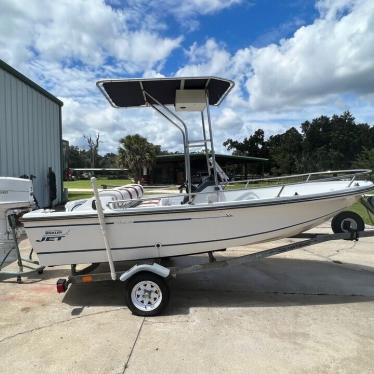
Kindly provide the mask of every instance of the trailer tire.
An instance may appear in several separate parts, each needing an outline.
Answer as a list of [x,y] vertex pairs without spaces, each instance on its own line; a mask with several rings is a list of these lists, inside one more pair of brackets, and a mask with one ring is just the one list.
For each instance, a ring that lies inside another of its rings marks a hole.
[[133,314],[139,316],[155,316],[161,313],[168,303],[169,299],[169,289],[167,284],[163,278],[151,272],[140,272],[131,277],[127,282],[126,295],[126,299],[127,305]]
[[364,231],[365,229],[365,224],[361,216],[354,212],[348,211],[344,211],[335,216],[332,220],[331,225],[332,229],[334,233],[342,233],[347,232],[349,231],[344,228],[345,223],[350,223],[351,230],[352,229],[356,231]]
[[367,198],[367,201],[370,206],[374,209],[374,196],[371,196]]

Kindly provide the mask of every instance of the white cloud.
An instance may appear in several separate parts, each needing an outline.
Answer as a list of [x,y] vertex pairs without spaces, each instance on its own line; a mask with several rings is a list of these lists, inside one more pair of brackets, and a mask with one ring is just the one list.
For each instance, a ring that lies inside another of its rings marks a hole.
[[54,62],[61,61],[67,64],[74,64],[79,63],[91,66],[99,66],[111,59],[111,63],[119,63],[125,71],[132,73],[152,68],[166,58],[182,41],[181,37],[172,38],[160,36],[156,31],[142,28],[132,29],[134,23],[129,18],[131,12],[126,9],[116,10],[105,4],[104,0],[63,0],[56,2],[52,2],[45,0],[31,2],[23,1],[2,0],[2,7],[0,29],[0,54],[9,62],[16,65],[26,62],[31,58]]
[[[237,138],[245,137],[252,128],[261,127],[269,134],[323,114],[330,115],[350,109],[359,121],[374,121],[374,115],[368,110],[374,102],[374,3],[370,0],[363,1],[345,0],[327,0],[316,3],[321,15],[311,25],[299,27],[291,38],[281,40],[278,44],[273,44],[260,48],[249,46],[230,54],[224,44],[209,38],[202,46],[195,43],[186,51],[188,63],[177,71],[177,75],[217,75],[233,79],[236,83],[236,87],[223,104],[223,109],[217,111],[216,116],[218,123],[222,123],[223,114],[232,111],[242,118],[243,125],[235,130]],[[218,132],[220,141],[229,135],[232,131],[227,124],[227,130]],[[232,118],[232,124],[239,123]]]
[[226,130],[236,132],[241,130],[244,124],[244,120],[243,119],[238,113],[238,112],[232,109],[227,107],[222,110],[219,117],[215,123],[217,129]]
[[180,19],[198,14],[203,15],[211,14],[244,2],[243,0],[193,0],[185,1],[165,0],[161,0],[154,2],[147,0],[129,0],[128,3],[133,7],[140,9],[150,9],[160,15],[165,14],[169,15],[171,14]]
[[189,62],[188,64],[177,71],[176,76],[188,76],[211,75],[222,74],[227,69],[230,62],[231,56],[225,49],[223,45],[219,45],[214,39],[208,39],[204,45],[200,46],[196,43],[193,43],[191,47],[186,52]]
[[[162,143],[162,139],[149,130],[144,133],[144,122],[151,124],[153,116],[148,113],[144,116],[140,113],[117,111],[109,107],[107,102],[97,89],[95,83],[98,79],[114,77],[125,77],[132,74],[142,75],[145,71],[157,76],[165,60],[173,50],[179,47],[183,37],[166,37],[161,35],[162,27],[152,26],[151,15],[147,16],[148,22],[144,23],[137,10],[128,8],[114,9],[101,0],[62,0],[54,3],[44,0],[32,2],[24,1],[1,0],[0,29],[0,57],[63,100],[63,136],[73,144],[84,145],[83,134],[91,135],[100,130],[103,141],[102,152],[117,150],[119,138],[134,131],[152,136]],[[172,135],[168,141],[175,145]]]
[[180,133],[170,124],[151,110],[133,109],[116,109],[110,106],[104,97],[100,95],[93,100],[88,101],[76,100],[69,98],[62,98],[64,102],[63,111],[63,136],[71,142],[69,143],[83,147],[88,147],[82,135],[94,135],[100,132],[102,142],[100,146],[100,153],[112,152],[116,152],[121,138],[127,135],[137,133],[145,137],[155,144],[159,144],[163,146],[167,145],[167,149],[182,151],[182,141]]
[[253,69],[253,74],[248,81],[247,86],[251,95],[250,104],[253,109],[267,109],[306,104],[314,104],[315,100],[328,99],[330,95],[348,93],[363,94],[374,91],[374,6],[372,0],[362,1],[328,1],[318,2],[319,9],[323,10],[321,18],[317,19],[313,24],[299,28],[291,38],[281,41],[279,45],[274,44],[258,49],[252,48],[251,64]]
[[145,31],[136,31],[138,32],[133,32],[124,38],[118,39],[113,41],[111,50],[118,59],[124,61],[124,65],[129,73],[133,73],[153,68],[156,63],[163,61],[173,50],[179,46],[182,40],[182,37],[172,39],[170,38],[164,38],[162,39],[153,33]]
[[316,7],[320,13],[321,17],[326,19],[333,20],[341,16],[345,13],[351,10],[359,2],[363,2],[360,0],[317,0]]
[[177,71],[177,75],[201,75],[205,74],[222,75],[233,79],[238,83],[246,83],[246,89],[241,92],[242,97],[249,93],[250,108],[256,110],[284,110],[286,106],[295,107],[306,104],[314,105],[337,99],[335,95],[345,93],[365,94],[374,92],[374,6],[371,0],[364,1],[342,0],[317,2],[322,15],[310,25],[300,27],[291,38],[281,40],[279,44],[271,44],[262,48],[249,47],[237,50],[234,54],[230,54],[224,46],[213,39],[208,39],[203,45],[193,44],[186,52],[189,62]]
[[[150,110],[119,110],[111,108],[95,86],[96,80],[104,78],[120,78],[135,74],[146,77],[160,77],[166,74],[163,67],[173,51],[181,46],[185,48],[185,60],[178,63],[175,74],[180,76],[215,75],[233,79],[237,85],[220,107],[212,110],[217,152],[223,152],[222,142],[229,137],[241,139],[260,127],[269,135],[323,114],[328,115],[350,109],[360,121],[374,121],[372,106],[374,102],[374,6],[371,0],[319,0],[316,5],[321,15],[312,24],[302,26],[290,37],[273,44],[256,48],[250,45],[233,52],[221,41],[209,37],[202,43],[196,42],[186,46],[183,38],[171,29],[167,21],[172,17],[187,23],[201,20],[196,16],[211,14],[236,4],[241,1],[201,0],[178,2],[168,0],[153,2],[142,0],[126,1],[124,6],[118,1],[113,8],[102,0],[63,0],[53,3],[43,0],[33,2],[1,0],[0,28],[0,56],[63,100],[63,136],[73,144],[84,145],[82,134],[93,135],[99,130],[102,136],[101,152],[116,151],[119,139],[128,134],[138,133],[170,150],[181,150],[181,139],[178,131]],[[195,115],[189,123],[192,138],[199,139],[201,130],[197,125],[198,119]]]
[[205,14],[210,14],[232,6],[238,4],[242,2],[242,0],[198,0],[182,1],[175,4],[175,1],[168,1],[164,1],[166,6],[171,8],[177,14],[181,14],[181,16],[189,15],[194,13]]
[[179,24],[179,27],[189,31],[195,30],[199,28],[199,23],[198,16],[205,15],[211,15],[218,12],[242,3],[252,4],[252,0],[191,0],[187,1],[165,0],[152,1],[146,0],[129,0],[125,2],[133,9],[135,9],[134,15],[139,22],[141,21],[147,24],[160,25],[164,28],[169,23],[170,17],[174,18]]

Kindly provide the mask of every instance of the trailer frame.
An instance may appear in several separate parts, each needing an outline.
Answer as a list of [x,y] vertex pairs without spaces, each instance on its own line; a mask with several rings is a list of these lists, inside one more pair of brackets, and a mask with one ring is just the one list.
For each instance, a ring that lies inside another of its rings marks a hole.
[[[209,256],[209,262],[200,264],[178,267],[168,267],[160,264],[160,259],[139,261],[127,270],[116,271],[116,281],[121,281],[126,283],[137,274],[142,273],[149,273],[154,274],[164,279],[173,279],[180,275],[196,273],[213,270],[217,270],[228,267],[258,262],[266,258],[330,241],[339,240],[357,241],[361,238],[370,237],[374,237],[374,228],[363,232],[354,231],[331,234],[318,234],[311,238],[288,244],[278,246],[266,250],[228,259],[216,260],[212,252],[208,252]],[[62,293],[66,292],[71,284],[85,284],[104,281],[113,281],[112,272],[106,272],[92,273],[100,264],[93,264],[77,272],[75,265],[72,265],[72,273],[66,278],[57,279],[57,292]]]

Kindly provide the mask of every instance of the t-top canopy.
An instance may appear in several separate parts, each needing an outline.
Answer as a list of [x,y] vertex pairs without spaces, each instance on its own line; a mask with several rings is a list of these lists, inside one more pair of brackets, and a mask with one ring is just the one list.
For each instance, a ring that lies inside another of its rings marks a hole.
[[214,77],[176,77],[172,78],[131,79],[109,80],[102,80],[97,82],[97,85],[113,107],[134,107],[145,106],[149,104],[156,104],[150,97],[146,95],[144,91],[153,97],[163,105],[175,105],[176,90],[198,90],[200,89],[208,91],[210,105],[219,105],[223,99],[234,86],[234,82],[225,79]]

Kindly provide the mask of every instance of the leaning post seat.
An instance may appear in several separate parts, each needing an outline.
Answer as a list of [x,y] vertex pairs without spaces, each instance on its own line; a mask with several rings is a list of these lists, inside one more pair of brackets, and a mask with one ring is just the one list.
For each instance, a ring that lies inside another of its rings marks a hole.
[[144,193],[144,188],[139,184],[128,184],[130,185],[125,185],[120,187],[114,188],[118,191],[124,196],[121,198],[125,200],[130,199],[139,199],[143,197]]
[[[100,199],[103,207],[107,207],[108,202],[114,202],[120,200],[133,200],[139,199],[144,195],[144,190],[142,186],[138,184],[132,184],[119,187],[99,191]],[[77,200],[68,202],[65,206],[65,211],[80,211],[95,210],[95,205],[94,200],[96,198],[92,197],[88,199]]]

